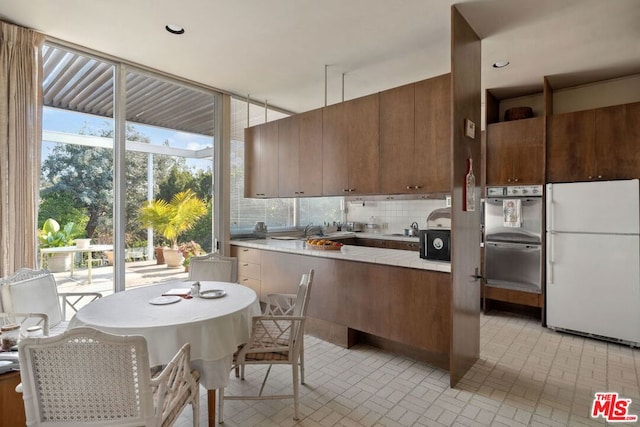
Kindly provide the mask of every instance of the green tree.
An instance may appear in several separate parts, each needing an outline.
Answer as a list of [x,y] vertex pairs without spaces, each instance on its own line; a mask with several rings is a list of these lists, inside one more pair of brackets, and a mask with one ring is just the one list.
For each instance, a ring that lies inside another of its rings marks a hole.
[[[58,144],[52,150],[51,154],[43,161],[42,168],[43,189],[41,193],[42,201],[49,200],[48,211],[55,212],[70,206],[84,212],[88,218],[86,222],[87,237],[93,237],[97,234],[112,235],[113,191],[113,150],[109,148],[100,148],[68,144]],[[147,175],[148,153],[126,152],[126,173],[125,177],[127,189],[126,202],[126,216],[131,219],[135,218],[136,210],[147,197]],[[154,169],[154,178],[156,182],[164,176],[174,162],[171,157],[154,155],[153,159]],[[79,134],[109,138],[113,139],[113,129],[110,123],[106,122],[101,129],[90,129],[86,124],[79,130]],[[128,124],[126,131],[126,140],[149,143],[150,139]],[[133,221],[128,221],[126,232],[145,239],[144,235]],[[38,215],[43,220],[56,215]],[[58,202],[64,206],[57,206]]]

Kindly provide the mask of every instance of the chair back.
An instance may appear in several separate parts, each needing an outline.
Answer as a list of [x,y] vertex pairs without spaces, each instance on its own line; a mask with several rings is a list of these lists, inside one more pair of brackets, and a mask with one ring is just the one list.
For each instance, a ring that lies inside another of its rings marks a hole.
[[155,425],[153,396],[147,346],[144,336],[116,336],[90,328],[76,328],[51,338],[26,338],[19,342],[19,358],[27,425],[42,426],[150,426]]
[[314,271],[312,268],[308,273],[304,274],[301,279],[301,282],[298,288],[295,304],[293,308],[292,315],[306,317],[306,314],[310,298],[312,285],[313,281]]
[[[52,329],[64,320],[54,275],[47,270],[34,270],[25,268],[19,270],[13,275],[0,280],[0,290],[3,311],[9,313],[42,313],[48,316],[49,325]],[[32,326],[27,319],[22,326]],[[36,319],[33,319],[34,324],[38,323]]]
[[189,276],[188,280],[219,281],[238,283],[237,267],[238,263],[237,258],[233,257],[227,257],[216,254],[208,254],[203,256],[191,257],[189,264]]

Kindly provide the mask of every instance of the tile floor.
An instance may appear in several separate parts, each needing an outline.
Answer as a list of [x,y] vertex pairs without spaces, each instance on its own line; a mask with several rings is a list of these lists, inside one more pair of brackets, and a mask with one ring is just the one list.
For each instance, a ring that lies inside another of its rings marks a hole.
[[[590,419],[590,410],[595,391],[616,391],[621,397],[633,399],[629,413],[640,415],[640,349],[558,333],[541,327],[538,321],[503,312],[492,312],[481,317],[481,357],[455,390],[450,388],[448,372],[408,358],[381,351],[367,346],[358,346],[347,350],[312,337],[306,337],[306,385],[300,388],[301,420],[297,423],[292,419],[293,407],[291,400],[273,401],[226,401],[225,410],[225,426],[535,426],[607,426],[603,418]],[[247,368],[247,379],[243,383],[232,377],[228,393],[246,392],[259,386],[264,371],[257,367]],[[290,370],[282,366],[272,369],[265,393],[278,390],[290,393]],[[176,423],[177,427],[191,427],[191,411],[188,407]],[[201,407],[201,426],[206,426],[206,391],[202,388]]]

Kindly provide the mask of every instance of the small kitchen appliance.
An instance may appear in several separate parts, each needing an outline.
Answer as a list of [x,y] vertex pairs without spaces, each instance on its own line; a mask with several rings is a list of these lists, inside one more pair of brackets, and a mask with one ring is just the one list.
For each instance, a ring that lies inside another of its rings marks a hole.
[[451,253],[451,207],[433,210],[427,219],[427,226],[426,230],[420,230],[418,234],[420,238],[420,258],[429,260],[444,261],[450,261]]

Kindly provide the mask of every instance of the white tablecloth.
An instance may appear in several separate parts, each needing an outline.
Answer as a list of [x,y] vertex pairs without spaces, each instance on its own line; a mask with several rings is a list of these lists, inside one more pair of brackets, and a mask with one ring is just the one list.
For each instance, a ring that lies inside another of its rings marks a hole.
[[79,310],[70,322],[69,328],[87,326],[118,335],[141,335],[146,338],[149,352],[151,366],[168,363],[183,344],[190,342],[192,365],[201,372],[201,383],[210,391],[227,385],[232,362],[232,356],[238,346],[248,341],[251,327],[251,317],[261,314],[258,297],[254,291],[244,286],[230,283],[201,281],[201,291],[216,289],[224,290],[228,295],[217,299],[205,299],[201,298],[183,299],[176,303],[164,305],[153,305],[149,303],[150,299],[160,296],[171,288],[189,288],[192,282],[181,282],[137,288],[104,297],[93,302]]

